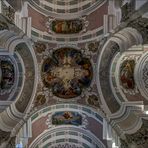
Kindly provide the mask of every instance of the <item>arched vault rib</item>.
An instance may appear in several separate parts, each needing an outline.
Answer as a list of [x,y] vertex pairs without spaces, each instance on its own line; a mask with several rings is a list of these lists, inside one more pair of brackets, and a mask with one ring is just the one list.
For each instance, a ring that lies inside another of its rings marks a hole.
[[[97,74],[98,74],[97,81],[97,85],[100,96],[103,106],[104,111],[108,114],[111,114],[116,112],[120,109],[121,103],[118,102],[115,98],[111,88],[109,79],[110,71],[110,67],[112,60],[116,54],[117,53],[121,53],[125,51],[129,48],[134,45],[138,45],[142,43],[143,41],[141,34],[135,29],[128,27],[118,32],[106,42],[102,49],[101,53],[98,59],[98,63]],[[131,37],[132,35],[132,39]],[[127,41],[128,39],[128,43]]]
[[[19,55],[22,60],[22,64],[24,68],[24,85],[22,85],[22,88],[18,99],[18,95],[15,99],[17,101],[15,101],[4,111],[0,114],[0,128],[5,131],[10,131],[15,128],[16,132],[18,127],[15,126],[26,116],[30,109],[32,101],[34,97],[37,85],[38,76],[37,69],[37,63],[35,55],[33,51],[31,43],[24,34],[20,31],[18,31],[18,35],[17,35],[12,31],[8,31],[6,30],[1,32],[2,33],[0,37],[1,37],[2,40],[5,39],[5,41],[1,46],[6,50],[4,51],[13,56],[15,52]],[[16,28],[17,30],[19,29],[17,28]]]

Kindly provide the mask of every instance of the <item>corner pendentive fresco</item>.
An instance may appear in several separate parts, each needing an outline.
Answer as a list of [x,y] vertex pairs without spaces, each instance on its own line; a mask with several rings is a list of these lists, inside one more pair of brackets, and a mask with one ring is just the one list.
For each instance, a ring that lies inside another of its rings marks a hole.
[[83,21],[80,19],[76,19],[74,20],[53,20],[51,23],[51,30],[56,33],[61,34],[71,34],[80,33],[83,29]]
[[42,71],[42,77],[44,85],[50,89],[51,89],[53,94],[58,97],[66,99],[73,98],[78,96],[81,95],[82,89],[89,87],[90,84],[93,76],[93,71],[92,66],[89,59],[83,57],[81,52],[75,49],[71,48],[65,48],[60,48],[53,52],[52,57],[53,58],[48,58],[43,62]]
[[75,112],[67,111],[62,111],[60,112],[56,112],[56,113],[52,115],[52,124],[55,125],[73,125],[77,126],[82,125],[82,117],[79,113]]
[[135,61],[133,60],[125,60],[122,64],[120,68],[120,79],[121,85],[124,87],[122,88],[129,89],[133,89],[135,88],[134,75]]

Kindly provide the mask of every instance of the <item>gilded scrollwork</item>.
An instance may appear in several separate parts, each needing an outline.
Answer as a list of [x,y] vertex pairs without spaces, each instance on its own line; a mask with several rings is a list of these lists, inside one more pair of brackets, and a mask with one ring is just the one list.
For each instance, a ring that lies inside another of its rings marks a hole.
[[4,3],[4,1],[2,1],[2,11],[3,15],[7,17],[10,21],[14,22],[15,14],[15,9],[13,8],[9,5],[9,6]]
[[34,44],[34,48],[37,53],[42,54],[40,53],[45,52],[46,48],[46,44],[41,42],[35,42]]
[[100,42],[92,42],[88,44],[88,47],[89,51],[96,52],[98,49],[100,45]]
[[39,105],[44,105],[46,103],[46,99],[45,95],[41,94],[37,95],[37,96],[34,103],[34,107],[41,106]]
[[100,108],[100,101],[98,96],[94,94],[92,94],[88,96],[86,102],[87,100],[87,102],[90,106]]

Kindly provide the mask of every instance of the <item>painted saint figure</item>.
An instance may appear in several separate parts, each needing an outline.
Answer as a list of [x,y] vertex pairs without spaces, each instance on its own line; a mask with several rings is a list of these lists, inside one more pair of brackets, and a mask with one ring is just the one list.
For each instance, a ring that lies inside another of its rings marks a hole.
[[127,60],[123,62],[121,67],[120,70],[120,79],[122,86],[126,89],[134,89],[135,84],[134,79],[134,73],[135,61],[133,60]]

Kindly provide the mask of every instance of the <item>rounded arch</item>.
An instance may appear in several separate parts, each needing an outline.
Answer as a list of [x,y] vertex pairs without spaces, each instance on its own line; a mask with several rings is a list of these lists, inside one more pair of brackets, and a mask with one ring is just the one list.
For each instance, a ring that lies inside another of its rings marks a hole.
[[110,115],[116,112],[120,109],[120,105],[115,98],[111,88],[110,85],[109,75],[110,73],[110,63],[112,63],[112,61],[116,54],[120,52],[121,53],[127,50],[132,46],[134,45],[138,45],[143,43],[143,40],[141,35],[136,29],[129,27],[127,27],[116,33],[110,38],[108,40],[103,47],[98,59],[97,70],[97,84],[98,92],[99,92],[103,107],[105,112]]
[[[0,128],[4,130],[5,131],[11,131],[14,127],[19,128],[15,126],[22,120],[20,119],[22,119],[26,117],[31,107],[31,104],[34,98],[37,86],[38,80],[38,70],[36,57],[32,47],[32,44],[28,37],[22,32],[20,31],[18,35],[11,31],[5,30],[0,34],[0,36],[3,42],[4,39],[6,41],[1,45],[5,51],[6,52],[7,52],[13,56],[15,56],[14,53],[16,53],[18,54],[20,59],[21,59],[21,65],[23,65],[24,69],[23,73],[24,77],[24,83],[18,96],[17,97],[19,96],[19,98],[15,101],[4,111],[0,114],[0,121],[1,125]],[[26,92],[28,92],[27,90],[29,89],[29,93]],[[27,56],[24,55],[28,54],[27,55]]]
[[[43,139],[46,139],[50,135],[56,135],[55,131],[58,132],[68,132],[71,130],[72,132],[75,131],[82,133],[87,129],[88,133],[84,133],[83,135],[88,135],[88,139],[89,138],[95,141],[90,144],[95,143],[96,143],[96,145],[104,147],[107,147],[108,144],[107,141],[102,138],[103,136],[103,129],[104,127],[103,122],[104,116],[102,112],[99,112],[92,108],[87,106],[75,104],[69,104],[65,103],[67,104],[58,104],[44,107],[34,112],[30,117],[27,122],[29,123],[29,127],[31,127],[30,132],[32,131],[28,142],[28,146],[37,145],[38,142],[43,140],[46,143]],[[71,115],[75,116],[75,114],[78,118],[77,114],[82,117],[82,123],[79,123],[79,125],[76,125],[72,123],[56,125],[52,120],[55,117],[60,114],[60,115],[64,115],[65,111],[67,113],[68,111]],[[16,140],[20,141],[23,136],[22,134],[22,130],[20,130],[18,139]],[[40,128],[38,132],[37,133],[34,129],[38,124],[39,123],[41,128]],[[95,129],[93,128],[94,126],[91,125],[95,124],[95,128]],[[62,137],[57,137],[57,139],[60,139]],[[96,127],[99,130],[97,131],[96,131]],[[54,140],[56,137],[54,138],[53,136]],[[54,134],[53,132],[54,130]]]
[[[94,147],[105,148],[105,145],[96,137],[91,133],[90,132],[83,129],[81,129],[77,127],[63,127],[65,126],[61,127],[63,128],[57,127],[53,129],[50,129],[50,131],[47,131],[41,135],[30,145],[29,144],[29,148],[36,148],[37,146],[38,145],[42,147],[47,146],[45,145],[51,146],[55,145],[60,144],[67,141],[78,145],[81,146]],[[65,137],[64,139],[62,135],[65,135]],[[68,136],[71,138],[65,138],[68,137]],[[48,138],[49,137],[51,138]]]
[[[136,83],[138,88],[140,91],[143,97],[147,100],[148,100],[148,87],[147,89],[148,82],[148,78],[147,74],[148,68],[148,52],[146,51],[140,58],[137,64],[136,63],[135,71],[134,75],[136,79],[135,80]],[[148,47],[146,46],[141,47],[145,49]]]

